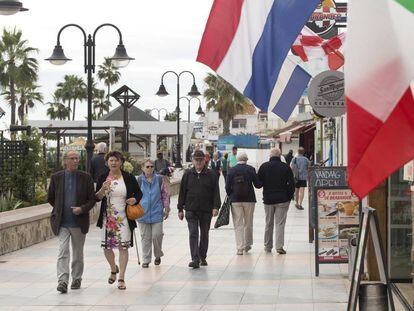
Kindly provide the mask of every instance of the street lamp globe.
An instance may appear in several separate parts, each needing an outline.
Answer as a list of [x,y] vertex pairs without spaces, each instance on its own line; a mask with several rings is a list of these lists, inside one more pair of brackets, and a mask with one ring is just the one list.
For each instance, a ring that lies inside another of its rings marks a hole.
[[196,110],[196,114],[200,116],[204,116],[205,114],[201,107],[201,104],[200,104],[197,111]]
[[51,63],[51,64],[56,65],[62,65],[66,63],[67,61],[71,61],[71,59],[67,58],[64,53],[63,49],[61,45],[56,45],[51,56],[49,58],[45,59]]
[[29,9],[23,7],[22,3],[16,0],[9,0],[7,1],[0,1],[0,15],[12,15],[18,12],[22,11],[26,11]]
[[115,53],[110,59],[113,65],[118,68],[122,68],[127,66],[131,60],[134,60],[134,58],[129,57],[123,44],[119,44],[116,49]]

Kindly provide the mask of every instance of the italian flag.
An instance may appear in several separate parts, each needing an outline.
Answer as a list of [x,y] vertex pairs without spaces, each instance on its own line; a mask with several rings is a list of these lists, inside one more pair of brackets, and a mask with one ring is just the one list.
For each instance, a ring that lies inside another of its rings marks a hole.
[[414,76],[414,0],[352,0],[349,4],[347,44],[346,49],[347,55],[345,65],[345,88],[347,108],[348,152],[348,182],[355,193],[361,198],[365,196],[382,181],[407,162],[414,158],[414,107],[413,90],[410,86]]

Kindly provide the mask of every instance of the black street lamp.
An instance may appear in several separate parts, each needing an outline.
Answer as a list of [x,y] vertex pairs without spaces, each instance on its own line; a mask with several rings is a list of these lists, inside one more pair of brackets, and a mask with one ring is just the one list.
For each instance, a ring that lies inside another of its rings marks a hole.
[[1,0],[0,3],[0,15],[12,15],[22,11],[27,11],[28,9],[23,7],[23,4],[20,2],[16,0],[9,0],[5,1]]
[[182,166],[181,161],[181,155],[180,132],[180,103],[180,78],[183,73],[189,73],[193,78],[193,84],[189,93],[188,92],[188,96],[192,97],[196,97],[201,95],[195,83],[195,77],[193,73],[189,71],[183,71],[178,74],[174,71],[166,71],[162,76],[161,80],[161,84],[158,91],[155,95],[161,96],[165,96],[169,95],[163,83],[164,76],[169,73],[171,73],[175,75],[177,79],[177,105],[176,109],[177,119],[177,136],[176,147],[177,153],[175,166],[179,168],[183,167]]
[[83,28],[76,24],[67,24],[60,29],[57,36],[57,43],[51,56],[46,59],[55,65],[62,65],[71,60],[65,56],[62,46],[60,44],[60,35],[64,29],[71,26],[80,29],[84,37],[84,69],[87,74],[87,85],[88,97],[87,102],[88,106],[87,125],[87,140],[85,146],[87,153],[87,160],[86,167],[88,172],[90,172],[90,162],[93,155],[94,147],[92,136],[92,73],[95,73],[95,37],[98,30],[105,26],[109,26],[115,28],[119,35],[119,42],[114,55],[110,59],[115,66],[120,68],[128,65],[130,61],[134,59],[134,58],[129,57],[123,44],[122,35],[118,27],[108,22],[97,27],[93,33],[93,35],[87,35]]
[[[190,104],[191,100],[195,99],[198,100],[199,104],[199,110],[201,109],[201,101],[198,97],[194,97],[188,98],[187,96],[183,96],[179,98],[182,99],[186,99],[188,103],[188,123],[190,123]],[[199,112],[197,109],[197,112],[195,113],[198,114],[200,113],[196,113]]]
[[150,113],[154,110],[158,112],[158,121],[160,121],[160,113],[161,111],[165,111],[166,114],[168,114],[168,111],[164,108],[156,109],[158,108],[152,108],[150,111]]

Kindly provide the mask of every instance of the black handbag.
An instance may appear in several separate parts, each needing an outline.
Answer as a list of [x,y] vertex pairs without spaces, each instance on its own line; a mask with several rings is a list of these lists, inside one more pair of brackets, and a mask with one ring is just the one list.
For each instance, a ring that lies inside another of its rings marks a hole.
[[231,204],[230,198],[227,195],[220,209],[219,214],[216,221],[214,225],[214,228],[218,228],[225,225],[228,225],[229,223],[230,212]]

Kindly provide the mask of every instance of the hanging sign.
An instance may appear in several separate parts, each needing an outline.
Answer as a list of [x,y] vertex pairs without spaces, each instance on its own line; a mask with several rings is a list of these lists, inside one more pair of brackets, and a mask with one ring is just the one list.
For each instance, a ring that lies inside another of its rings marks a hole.
[[316,113],[324,117],[335,117],[343,115],[346,111],[345,104],[344,79],[344,72],[336,71],[328,70],[330,71],[325,71],[317,75],[311,82],[308,91],[308,98],[311,106]]
[[308,27],[314,32],[318,35],[323,35],[330,34],[326,39],[336,35],[335,32],[330,31],[336,26],[343,25],[347,22],[347,3],[337,3],[332,0],[323,0],[317,7],[315,11],[314,11],[306,25]]

